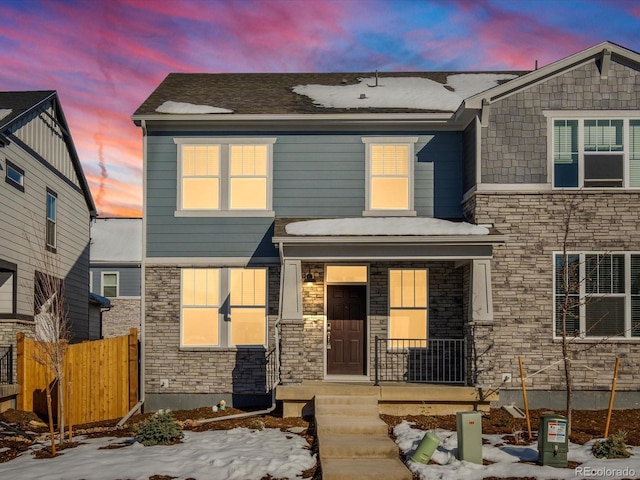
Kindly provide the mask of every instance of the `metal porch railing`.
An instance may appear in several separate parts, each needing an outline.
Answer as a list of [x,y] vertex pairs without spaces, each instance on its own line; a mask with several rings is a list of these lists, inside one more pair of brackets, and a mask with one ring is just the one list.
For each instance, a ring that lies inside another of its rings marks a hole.
[[0,347],[0,384],[13,384],[13,346],[8,346],[6,347]]
[[375,367],[375,386],[381,381],[427,383],[466,384],[465,368],[466,364],[466,339],[389,339],[376,336],[375,341],[374,361]]
[[266,392],[271,392],[275,386],[277,382],[279,373],[278,368],[276,356],[276,350],[274,347],[267,355],[265,359],[266,365]]

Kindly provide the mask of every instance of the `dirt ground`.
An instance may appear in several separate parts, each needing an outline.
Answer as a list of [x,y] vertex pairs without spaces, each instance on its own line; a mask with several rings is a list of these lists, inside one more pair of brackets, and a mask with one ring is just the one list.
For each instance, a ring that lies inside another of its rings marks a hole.
[[[311,446],[312,453],[317,453],[314,425],[310,418],[282,418],[277,411],[273,414],[241,419],[220,420],[215,422],[198,424],[195,420],[211,418],[218,418],[244,412],[233,408],[227,408],[225,412],[220,411],[214,414],[208,406],[197,409],[171,412],[185,430],[198,431],[231,429],[237,427],[257,428],[257,420],[263,422],[265,428],[278,428],[284,431],[292,427],[303,427],[302,434]],[[0,436],[0,463],[9,461],[28,449],[36,439],[41,441],[47,438],[49,429],[45,423],[33,413],[14,410],[9,410],[0,414],[0,421],[10,426]],[[489,413],[483,415],[482,428],[483,434],[511,434],[506,439],[512,443],[522,443],[528,441],[527,425],[525,419],[516,419],[502,409],[492,409]],[[597,411],[574,411],[572,433],[570,437],[572,442],[582,444],[594,438],[601,438],[604,434],[607,410]],[[106,436],[133,437],[132,427],[152,414],[140,414],[132,417],[123,428],[116,428],[119,419],[73,426],[73,436],[86,435],[93,437]],[[640,446],[640,409],[613,410],[609,431],[610,434],[622,430],[627,432],[627,444]],[[389,426],[390,435],[394,426],[404,420],[414,422],[417,427],[425,430],[439,428],[456,431],[456,416],[396,416],[382,415],[381,417]],[[531,428],[535,439],[539,417],[548,411],[540,410],[531,410]],[[306,478],[321,479],[321,472],[313,470],[305,473]],[[50,457],[50,453],[44,449],[37,457],[42,458]],[[170,480],[171,477],[153,476],[150,480]],[[565,414],[561,410],[557,414]],[[72,447],[78,444],[74,441]]]

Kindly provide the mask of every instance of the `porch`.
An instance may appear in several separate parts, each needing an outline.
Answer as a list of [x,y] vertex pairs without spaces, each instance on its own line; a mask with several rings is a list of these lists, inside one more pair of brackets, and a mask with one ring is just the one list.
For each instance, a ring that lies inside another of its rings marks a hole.
[[376,385],[372,382],[334,382],[309,380],[295,385],[280,385],[276,387],[276,400],[282,402],[283,417],[300,417],[314,414],[314,398],[318,395],[375,396],[378,400],[378,409],[380,414],[397,415],[439,415],[454,414],[459,411],[476,410],[487,411],[491,402],[498,401],[498,394],[478,387],[432,384],[402,383],[381,381]]

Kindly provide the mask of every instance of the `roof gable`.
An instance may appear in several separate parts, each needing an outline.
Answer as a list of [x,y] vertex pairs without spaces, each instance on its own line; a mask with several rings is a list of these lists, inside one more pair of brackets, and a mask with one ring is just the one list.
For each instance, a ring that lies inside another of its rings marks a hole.
[[[11,136],[15,129],[19,128],[20,122],[34,115],[46,115],[47,120],[55,123],[63,138],[72,164],[73,171],[76,176],[91,216],[95,218],[96,208],[85,176],[70,133],[69,128],[56,91],[19,91],[15,92],[0,92],[0,146],[5,146],[11,142]],[[40,162],[45,162],[49,167],[54,169],[62,178],[68,178],[43,158],[39,158]],[[45,110],[53,108],[53,115]]]
[[599,62],[599,67],[606,77],[608,66],[608,62],[612,59],[622,59],[640,66],[640,54],[611,42],[606,41],[572,55],[559,60],[539,69],[508,82],[467,98],[459,108],[457,114],[466,109],[482,109],[483,101],[489,103],[518,92],[555,76],[559,75],[586,63],[595,60]]

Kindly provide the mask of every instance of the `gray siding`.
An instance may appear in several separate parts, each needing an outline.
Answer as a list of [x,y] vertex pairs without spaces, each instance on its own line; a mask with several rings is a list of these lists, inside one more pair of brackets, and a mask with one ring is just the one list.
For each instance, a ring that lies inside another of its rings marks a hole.
[[[360,217],[365,207],[365,146],[361,138],[372,134],[368,132],[314,134],[287,134],[264,132],[253,136],[276,136],[277,140],[273,147],[273,207],[277,217]],[[204,256],[269,258],[273,260],[279,256],[271,243],[273,219],[240,217],[175,217],[177,188],[177,148],[173,140],[174,136],[193,136],[193,132],[153,134],[147,138],[147,238],[147,257],[171,257]],[[415,208],[419,216],[461,217],[460,203],[462,192],[461,135],[455,132],[424,133],[424,132],[374,132],[379,136],[420,136],[415,150],[419,157],[415,167]],[[211,132],[210,136],[224,136]]]
[[640,106],[640,99],[637,91],[640,80],[639,71],[617,62],[613,58],[607,80],[602,79],[595,60],[492,104],[491,108],[489,126],[482,129],[482,183],[544,183],[548,182],[547,161],[547,120],[543,115],[543,110],[637,110]]
[[[33,318],[34,300],[33,296],[34,272],[43,261],[44,255],[49,257],[58,277],[65,279],[65,293],[75,340],[82,340],[90,337],[88,312],[89,248],[89,212],[82,192],[37,160],[15,142],[1,149],[0,164],[2,168],[0,182],[0,259],[17,264],[17,316],[21,318]],[[57,253],[53,254],[45,251],[46,188],[57,192]],[[6,158],[24,170],[24,193],[5,182]],[[38,134],[33,127],[47,128],[37,121],[33,125],[23,129],[31,131],[25,138],[43,138],[44,134]],[[59,148],[55,146],[54,151],[58,152]],[[60,142],[60,138],[52,136]]]
[[139,297],[141,294],[141,268],[134,266],[123,266],[116,265],[112,266],[103,266],[97,267],[93,266],[90,268],[93,278],[92,292],[102,296],[102,272],[115,272],[119,273],[119,297]]

